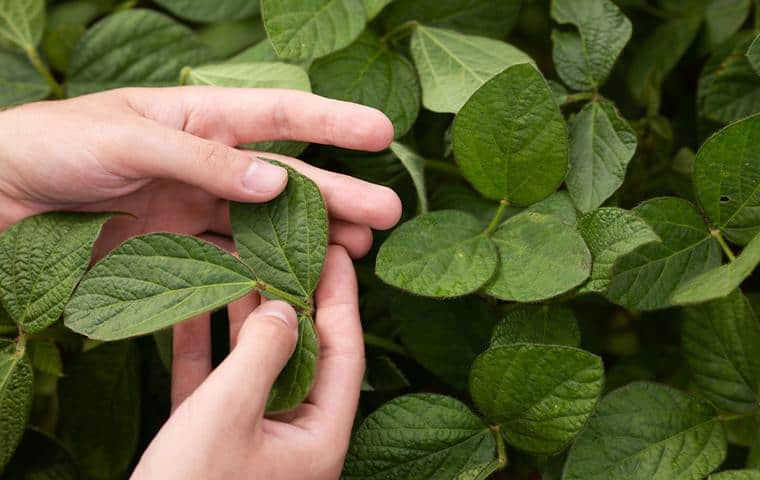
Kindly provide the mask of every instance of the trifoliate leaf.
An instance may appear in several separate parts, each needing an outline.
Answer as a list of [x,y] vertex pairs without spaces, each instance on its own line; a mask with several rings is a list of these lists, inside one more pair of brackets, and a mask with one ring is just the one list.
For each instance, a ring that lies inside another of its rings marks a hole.
[[417,193],[418,201],[418,209],[420,213],[427,213],[428,209],[427,191],[426,187],[424,171],[425,161],[422,157],[409,147],[399,142],[395,142],[391,144],[390,149],[403,165],[408,172],[414,184]]
[[523,304],[515,307],[507,312],[504,317],[495,327],[491,339],[491,347],[505,346],[517,343],[525,343],[555,345],[564,345],[579,348],[581,339],[580,330],[575,315],[570,308],[559,305],[539,305]]
[[24,50],[34,49],[40,41],[44,29],[46,4],[44,0],[0,0],[0,39],[8,42]]
[[296,407],[306,398],[312,387],[316,373],[319,346],[314,321],[306,316],[299,316],[299,337],[293,354],[273,385],[267,404],[267,412],[276,412],[290,410]]
[[757,74],[760,75],[760,34],[752,43],[747,51],[746,55],[750,63],[753,67]]
[[182,76],[182,84],[193,85],[206,85],[239,88],[282,88],[306,91],[312,91],[308,75],[303,69],[297,66],[284,63],[268,62],[257,63],[215,64],[192,68],[190,67],[183,69]]
[[28,420],[32,403],[33,391],[33,371],[29,359],[24,353],[23,349],[19,349],[16,342],[0,339],[0,470],[4,467],[12,456],[21,439]]
[[5,467],[4,476],[10,480],[77,480],[81,478],[79,470],[69,452],[54,438],[43,432],[30,427],[25,432],[20,444],[9,464]]
[[165,8],[173,14],[183,19],[198,22],[219,22],[242,19],[249,17],[255,14],[259,11],[259,2],[248,0],[227,0],[220,2],[217,0],[156,0],[156,3]]
[[47,98],[50,94],[50,88],[48,84],[35,70],[26,58],[20,54],[0,49],[0,65],[4,65],[0,73],[0,108],[12,106]]

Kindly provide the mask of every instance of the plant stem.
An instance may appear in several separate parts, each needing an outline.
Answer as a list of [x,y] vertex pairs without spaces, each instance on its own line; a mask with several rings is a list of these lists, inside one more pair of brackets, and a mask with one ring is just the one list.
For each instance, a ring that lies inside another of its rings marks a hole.
[[431,170],[435,170],[448,175],[457,177],[461,177],[461,173],[457,166],[449,162],[437,160],[426,159],[424,164],[425,168]]
[[36,70],[46,81],[50,87],[54,97],[60,99],[64,97],[63,88],[54,77],[47,66],[42,60],[34,46],[26,46],[25,51],[28,58]]
[[381,39],[381,43],[387,45],[391,41],[397,38],[397,37],[401,37],[412,31],[412,30],[418,26],[418,22],[414,20],[411,20],[396,27],[384,35]]
[[490,235],[499,225],[505,211],[509,204],[508,199],[502,199],[500,202],[499,208],[488,226],[483,233],[486,235]]
[[384,338],[368,333],[364,333],[364,341],[366,345],[382,349],[391,352],[404,356],[408,356],[407,355],[406,351],[399,345],[392,341],[388,339]]
[[497,456],[497,461],[499,465],[499,469],[505,468],[508,464],[508,458],[506,453],[506,449],[503,437],[501,435],[499,426],[489,426],[496,442]]
[[568,105],[579,102],[593,99],[597,95],[593,92],[581,92],[572,94],[566,96],[563,105]]
[[301,313],[312,317],[313,311],[313,307],[308,301],[304,301],[303,299],[260,281],[256,281],[254,288],[261,292],[268,292],[277,297],[290,303],[298,309]]
[[720,230],[716,229],[711,229],[710,232],[713,237],[717,240],[721,247],[723,251],[730,261],[733,262],[736,258],[733,252],[728,245],[725,240]]
[[25,333],[21,327],[19,326],[18,330],[19,334],[17,339],[16,352],[16,356],[20,357],[24,356],[26,348],[26,344],[27,338]]
[[755,413],[743,413],[735,414],[727,413],[718,415],[718,421],[724,422],[736,420],[750,417],[758,415]]

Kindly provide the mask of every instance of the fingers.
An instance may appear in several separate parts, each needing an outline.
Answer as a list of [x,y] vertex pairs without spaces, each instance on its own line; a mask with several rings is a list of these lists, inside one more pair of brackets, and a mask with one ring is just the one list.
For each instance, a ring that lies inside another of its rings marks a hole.
[[330,243],[340,245],[344,247],[352,258],[357,259],[362,257],[368,253],[372,246],[373,235],[371,229],[366,226],[349,223],[337,220],[330,221]]
[[211,355],[210,314],[206,313],[176,325],[173,330],[173,350],[172,371],[171,402],[172,412],[204,382],[211,371],[212,365]]
[[233,302],[228,305],[228,306],[230,349],[234,349],[237,344],[237,340],[241,329],[247,318],[251,313],[255,309],[261,304],[261,298],[259,293],[254,291]]

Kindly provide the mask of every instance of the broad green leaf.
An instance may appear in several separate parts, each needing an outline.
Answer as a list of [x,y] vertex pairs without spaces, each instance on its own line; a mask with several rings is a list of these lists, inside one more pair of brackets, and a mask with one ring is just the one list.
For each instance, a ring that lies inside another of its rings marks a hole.
[[758,35],[752,43],[748,49],[746,55],[750,63],[753,67],[756,73],[760,76],[760,35]]
[[568,138],[564,120],[545,79],[531,64],[521,64],[510,67],[487,82],[474,93],[456,116],[452,130],[454,152],[465,178],[486,197],[494,199],[506,199],[513,205],[527,205],[546,198],[558,188],[565,176],[568,164]]
[[8,42],[24,50],[30,50],[35,48],[39,42],[43,34],[45,19],[45,0],[0,0],[0,39]]
[[411,386],[409,380],[391,358],[386,355],[382,355],[368,359],[365,381],[370,385],[371,391],[397,391]]
[[694,277],[720,265],[721,261],[720,247],[705,225],[701,216],[688,201],[672,197],[650,199],[632,210],[645,221],[660,238],[662,242],[646,244],[619,258],[612,268],[611,277],[606,294],[608,299],[630,309],[647,310],[666,308],[671,306],[670,297],[679,286]]
[[489,38],[463,34],[455,31],[418,25],[412,34],[410,50],[419,74],[422,88],[422,102],[427,109],[438,112],[457,113],[472,94],[487,81],[508,67],[519,63],[534,62],[527,54],[507,43]]
[[606,100],[600,100],[588,103],[570,122],[569,169],[565,181],[570,195],[581,212],[589,212],[599,207],[622,185],[625,178],[627,166],[636,151],[637,141],[636,133],[620,115],[613,103]]
[[[245,19],[210,24],[198,30],[197,33],[200,39],[213,50],[216,57],[221,58],[227,58],[263,41],[267,41],[266,32],[259,16]],[[278,60],[275,55],[274,61]]]
[[309,71],[315,93],[331,98],[363,104],[383,111],[393,123],[396,139],[404,136],[416,120],[420,106],[420,90],[418,78],[413,66],[404,56],[389,49],[381,43],[379,38],[367,31],[349,46],[314,62]]
[[684,318],[681,324],[683,352],[689,366],[692,382],[701,395],[722,411],[741,413],[750,413],[760,411],[760,325],[754,312],[744,295],[737,290],[727,297],[700,305],[684,309]]
[[224,62],[228,64],[237,63],[249,63],[272,62],[284,62],[300,66],[306,70],[308,70],[312,60],[298,61],[291,61],[280,59],[274,49],[270,40],[267,37],[260,42],[252,46]]
[[425,166],[425,161],[422,157],[409,147],[399,142],[395,142],[391,144],[390,149],[403,165],[408,172],[414,184],[417,193],[418,203],[418,209],[420,213],[427,213],[429,208],[428,204],[424,170]]
[[496,268],[498,260],[495,245],[482,233],[483,229],[478,220],[466,213],[453,210],[443,210],[416,217],[397,228],[382,245],[377,256],[376,273],[386,283],[419,295],[434,297],[453,297],[465,295],[478,289],[490,279]]
[[621,52],[630,39],[632,32],[632,25],[628,19],[611,0],[588,0],[580,2],[572,0],[551,0],[551,17],[560,24],[571,24],[576,28],[572,30],[554,30],[552,37],[554,46],[553,57],[559,77],[572,89],[581,91],[594,90],[604,84]]
[[478,357],[473,364],[470,380],[470,392],[476,405],[489,421],[499,425],[501,433],[510,445],[530,453],[549,454],[559,452],[584,426],[602,392],[603,380],[603,367],[601,358],[582,350],[571,347],[552,345],[514,344],[490,349]]
[[714,225],[723,231],[730,240],[740,244],[746,244],[760,232],[760,150],[754,147],[760,143],[760,115],[755,115],[744,120],[732,124],[716,133],[705,142],[698,152],[695,160],[693,177],[696,197],[701,207]]
[[198,67],[188,67],[182,70],[182,84],[193,85],[206,85],[239,88],[281,88],[310,91],[311,87],[308,75],[303,69],[297,66],[284,63],[268,62],[258,63],[240,63],[230,64],[226,63],[206,65]]
[[562,480],[701,480],[722,463],[726,453],[725,434],[714,409],[708,404],[667,386],[648,383],[633,383],[609,394],[599,403],[586,428],[570,449]]
[[202,64],[211,60],[212,52],[190,29],[168,17],[154,11],[135,9],[110,15],[94,25],[79,42],[71,58],[68,70],[67,95],[74,96],[115,88],[131,86],[157,87],[175,85],[181,69],[185,66]]
[[389,4],[394,0],[363,0],[364,5],[368,20],[372,20]]
[[314,321],[306,316],[299,316],[299,336],[294,353],[278,377],[271,390],[267,405],[267,411],[274,412],[290,410],[296,407],[306,398],[312,387],[316,373],[319,346]]
[[221,307],[251,291],[255,285],[250,270],[228,253],[211,244],[195,238],[166,233],[138,236],[127,241],[95,265],[85,276],[65,310],[65,324],[70,329],[94,339],[109,341],[155,332],[189,318]]
[[535,212],[525,212],[509,219],[494,232],[491,238],[498,250],[500,263],[495,275],[485,289],[487,294],[503,300],[523,302],[531,302],[548,299],[568,291],[582,283],[589,276],[592,262],[591,255],[582,237],[575,228],[564,223],[553,216]]
[[87,0],[76,0],[52,5],[47,12],[45,29],[41,44],[41,50],[45,57],[53,68],[60,72],[66,73],[71,55],[78,42],[86,32],[87,25],[103,13],[103,5]]
[[50,94],[50,87],[44,79],[37,72],[25,57],[20,54],[0,49],[0,63],[3,67],[0,73],[0,108],[12,106],[47,98]]
[[698,107],[700,115],[711,120],[722,123],[729,123],[743,118],[751,114],[760,112],[760,85],[757,72],[754,68],[745,54],[755,39],[755,32],[745,31],[737,34],[734,38],[717,49],[703,69],[699,79],[698,92]]
[[122,477],[131,465],[138,446],[140,410],[140,388],[139,361],[136,346],[127,341],[103,344],[82,354],[67,366],[67,372],[60,385],[60,419],[58,427],[59,436],[89,478],[106,480]]
[[225,0],[221,2],[217,0],[155,0],[156,3],[165,8],[173,14],[183,19],[198,22],[219,22],[242,19],[249,17],[255,14],[259,11],[259,2],[250,0]]
[[751,6],[751,0],[711,0],[707,6],[704,13],[705,23],[705,28],[708,41],[711,46],[716,46],[721,44],[728,39],[740,29],[745,22],[750,12]]
[[362,2],[355,0],[261,0],[261,12],[263,21],[272,44],[279,57],[287,59],[301,59],[318,58],[346,47],[358,37],[364,28],[367,18]]
[[578,220],[578,212],[570,196],[567,191],[562,190],[554,193],[545,199],[526,208],[522,211],[529,212],[534,212],[552,216],[566,224],[571,226],[575,226]]
[[456,399],[440,395],[428,394],[412,394],[393,399],[368,416],[353,435],[342,476],[344,480],[459,479],[465,472],[482,468],[495,459],[495,440],[488,426],[465,405]]
[[[484,229],[486,228],[496,213],[500,204],[484,198],[468,186],[461,184],[446,184],[439,186],[431,197],[431,208],[434,210],[460,210],[468,213],[478,219]],[[508,207],[505,217],[511,216],[521,211],[521,209],[514,207]]]
[[277,164],[288,170],[289,180],[286,188],[277,198],[265,203],[251,204],[231,203],[230,214],[234,240],[242,262],[250,267],[264,292],[275,296],[292,295],[304,302],[308,301],[319,280],[326,254],[328,237],[328,220],[326,207],[319,189],[313,181],[283,164]]
[[581,292],[595,292],[600,293],[606,290],[610,281],[614,264],[618,259],[643,245],[660,241],[659,237],[646,222],[633,212],[614,207],[603,207],[582,216],[578,223],[578,228],[588,246],[593,258],[593,264],[590,279],[582,288]]
[[760,470],[733,470],[729,471],[724,471],[707,477],[707,480],[760,480]]
[[70,453],[56,439],[41,431],[34,429],[27,429],[19,446],[10,462],[3,473],[8,480],[77,480],[81,478],[79,471]]
[[32,403],[33,391],[33,371],[29,359],[24,353],[23,348],[18,348],[16,342],[0,339],[0,471],[10,459],[22,438],[29,416]]
[[581,335],[577,320],[573,312],[570,308],[560,305],[537,305],[526,304],[519,305],[508,311],[494,329],[491,339],[491,347],[505,346],[517,343],[525,343],[555,345],[564,345],[574,347],[580,347]]
[[474,297],[469,297],[446,301],[422,299],[418,297],[405,296],[392,304],[391,315],[401,322],[400,340],[414,360],[448,384],[462,391],[467,389],[470,368],[473,361],[486,348],[497,317],[490,307],[483,301]]
[[110,214],[60,213],[49,213],[28,218],[14,225],[0,235],[0,293],[3,305],[17,324],[30,333],[37,333],[54,323],[63,313],[64,307],[90,262],[92,248]]

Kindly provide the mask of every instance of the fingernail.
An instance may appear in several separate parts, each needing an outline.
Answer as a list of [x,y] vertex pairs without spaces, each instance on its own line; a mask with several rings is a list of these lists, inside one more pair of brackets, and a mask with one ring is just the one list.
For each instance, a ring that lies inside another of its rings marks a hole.
[[297,329],[297,319],[294,309],[287,303],[280,301],[267,301],[257,308],[253,315],[256,317],[272,317],[282,321],[288,328]]
[[287,170],[258,159],[254,159],[244,174],[242,179],[243,187],[252,192],[259,194],[269,194],[281,191],[287,181]]

